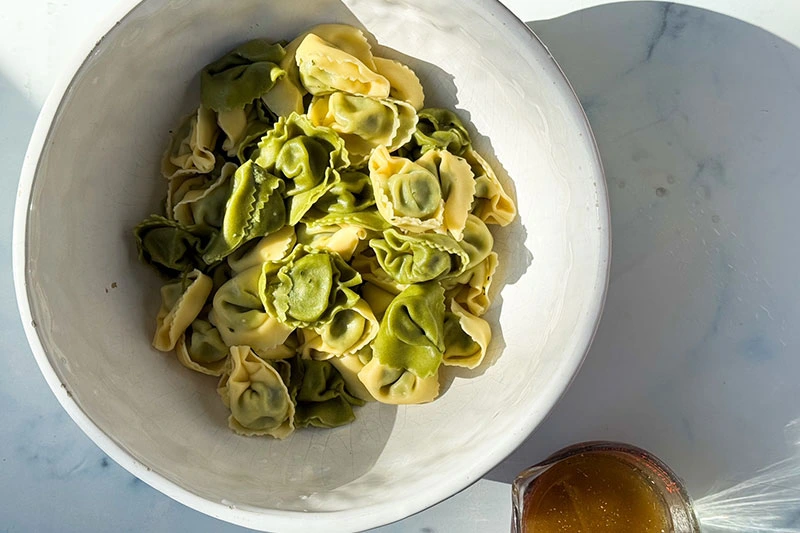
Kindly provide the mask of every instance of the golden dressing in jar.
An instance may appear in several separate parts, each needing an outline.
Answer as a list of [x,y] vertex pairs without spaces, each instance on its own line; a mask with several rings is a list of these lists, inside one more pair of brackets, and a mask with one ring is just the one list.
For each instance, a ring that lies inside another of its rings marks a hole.
[[680,480],[658,459],[644,450],[626,444],[607,442],[590,442],[569,447],[521,473],[513,483],[514,509],[513,533],[700,533],[690,498]]
[[524,497],[523,533],[666,533],[673,530],[665,503],[645,474],[632,465],[616,457],[600,452],[588,452],[564,460],[552,466],[529,486]]

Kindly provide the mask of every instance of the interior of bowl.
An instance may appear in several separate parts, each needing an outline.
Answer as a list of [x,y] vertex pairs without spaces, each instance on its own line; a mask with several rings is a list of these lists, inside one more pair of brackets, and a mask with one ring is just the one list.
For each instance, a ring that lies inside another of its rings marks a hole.
[[[398,519],[447,497],[479,478],[515,447],[542,420],[575,374],[593,334],[604,296],[608,256],[608,231],[605,186],[590,132],[577,101],[545,48],[496,1],[463,1],[455,11],[446,0],[269,0],[144,0],[106,34],[78,70],[51,119],[36,130],[44,138],[42,152],[23,193],[30,193],[24,239],[24,313],[28,307],[34,323],[28,328],[40,365],[54,372],[56,394],[81,425],[112,456],[128,468],[137,461],[154,473],[145,480],[200,510],[253,527],[271,527],[270,517],[321,511],[338,513],[342,527],[366,527]],[[326,21],[360,25],[418,73],[426,90],[426,105],[454,108],[471,123],[477,149],[487,155],[516,197],[520,216],[511,226],[494,231],[501,267],[494,281],[494,303],[488,317],[495,334],[486,363],[474,372],[449,372],[443,395],[433,403],[405,408],[372,403],[359,410],[354,424],[332,430],[302,430],[283,441],[235,436],[226,425],[227,413],[215,391],[216,379],[195,374],[150,346],[158,302],[158,276],[137,261],[131,230],[144,216],[159,209],[166,186],[157,169],[171,127],[199,102],[198,73],[202,66],[250,38],[291,39],[309,26]]]

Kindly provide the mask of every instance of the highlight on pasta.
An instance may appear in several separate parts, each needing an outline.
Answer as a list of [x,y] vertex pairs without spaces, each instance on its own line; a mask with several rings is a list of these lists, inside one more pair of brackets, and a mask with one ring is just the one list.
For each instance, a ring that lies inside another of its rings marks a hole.
[[489,290],[498,261],[489,225],[507,225],[516,217],[516,207],[486,160],[474,150],[467,130],[455,111],[424,107],[424,90],[413,70],[394,60],[375,56],[363,32],[348,25],[328,24],[314,27],[288,44],[256,39],[240,46],[201,70],[201,105],[175,129],[161,164],[167,190],[163,213],[148,216],[134,231],[139,257],[165,277],[153,346],[160,351],[175,353],[180,363],[191,370],[220,378],[217,392],[230,412],[229,427],[238,434],[284,438],[300,427],[334,428],[354,421],[354,408],[372,400],[395,405],[432,402],[438,396],[441,365],[474,368],[481,364],[491,339],[491,327],[482,317],[490,305]]

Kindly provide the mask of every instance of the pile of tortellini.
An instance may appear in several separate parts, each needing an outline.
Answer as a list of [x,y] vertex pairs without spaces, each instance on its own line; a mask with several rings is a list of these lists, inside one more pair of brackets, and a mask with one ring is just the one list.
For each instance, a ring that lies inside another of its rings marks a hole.
[[490,325],[481,317],[489,306],[488,292],[498,261],[487,224],[508,225],[517,212],[489,164],[472,148],[469,134],[457,116],[447,109],[425,109],[423,88],[414,72],[398,61],[374,56],[365,34],[352,26],[331,24],[314,27],[287,45],[254,39],[202,69],[200,107],[174,131],[161,167],[168,184],[164,215],[150,215],[134,231],[140,257],[171,281],[162,287],[154,345],[159,351],[174,351],[184,367],[220,378],[217,390],[231,413],[228,424],[236,433],[284,438],[300,426],[335,427],[354,421],[353,407],[372,400],[397,405],[429,402],[438,396],[440,365],[474,368],[482,362],[491,337]]

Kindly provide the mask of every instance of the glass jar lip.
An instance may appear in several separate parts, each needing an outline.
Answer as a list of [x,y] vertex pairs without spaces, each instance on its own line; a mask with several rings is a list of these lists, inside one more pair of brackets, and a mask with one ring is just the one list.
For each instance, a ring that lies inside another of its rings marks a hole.
[[530,470],[543,468],[570,457],[584,453],[603,452],[611,452],[631,456],[636,461],[644,463],[655,471],[664,482],[670,486],[679,487],[685,491],[684,481],[674,473],[669,466],[651,452],[635,445],[614,441],[594,440],[581,442],[567,446],[553,453],[542,461],[526,469],[516,476],[516,480],[525,477]]

